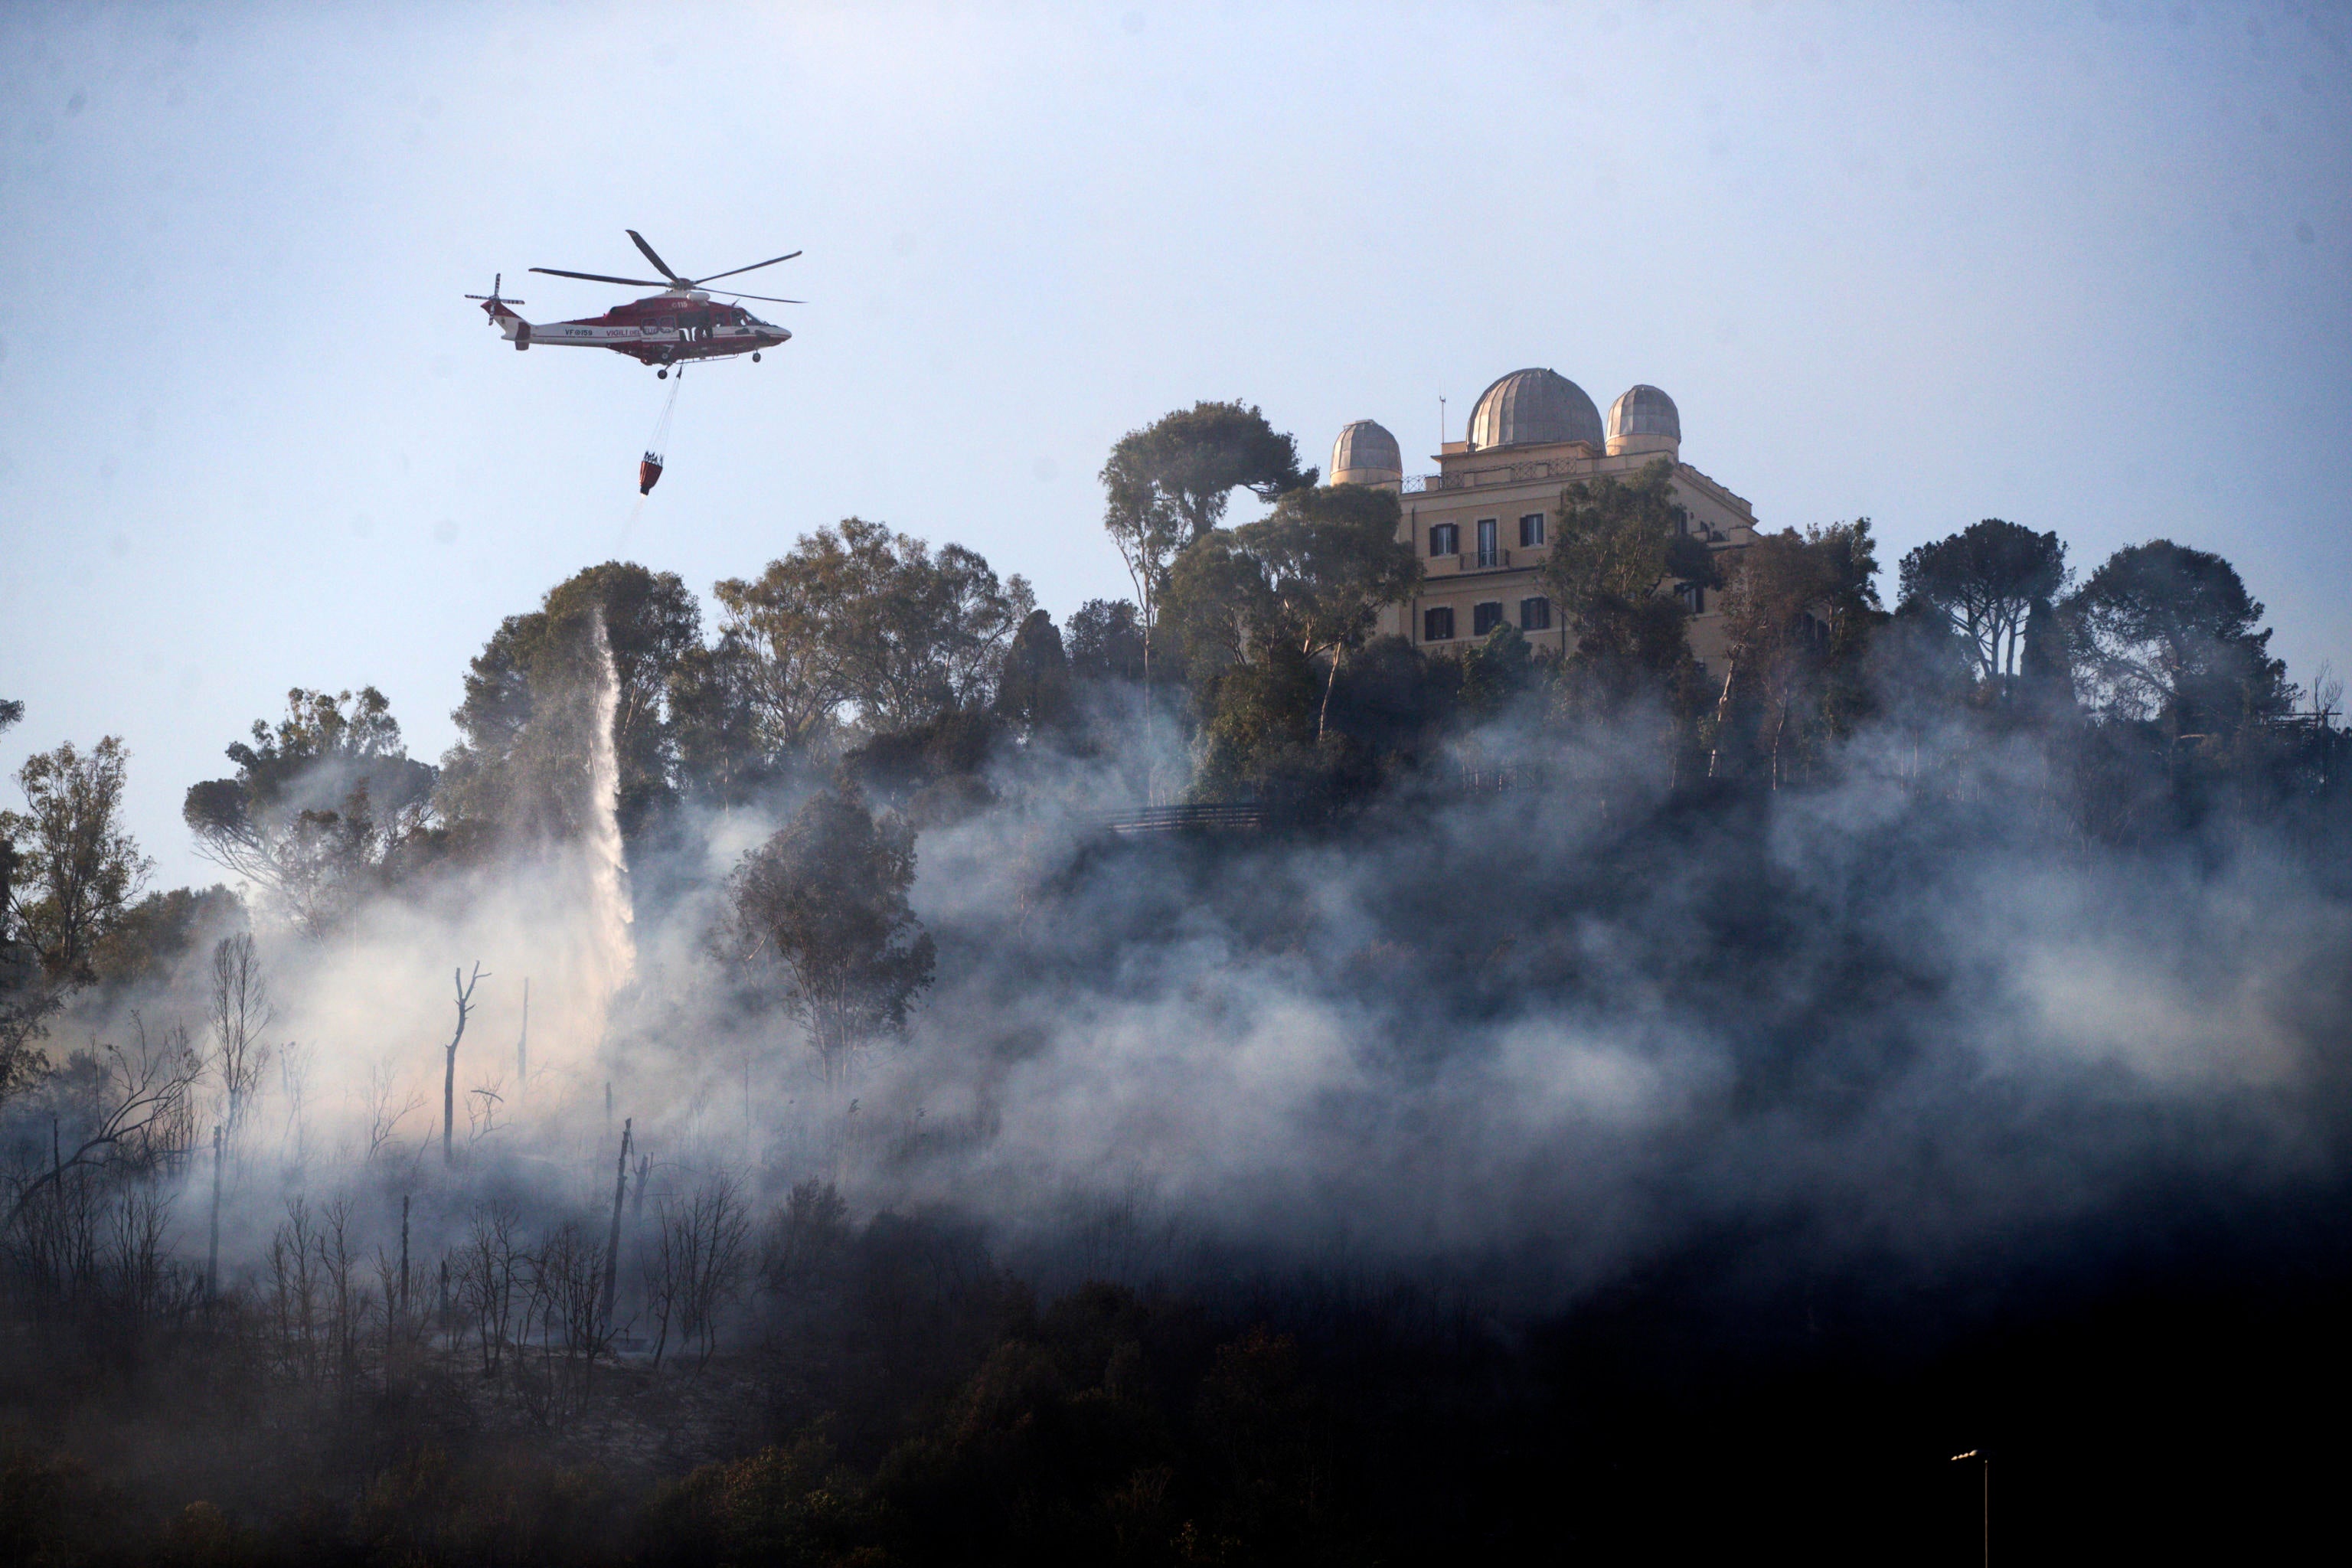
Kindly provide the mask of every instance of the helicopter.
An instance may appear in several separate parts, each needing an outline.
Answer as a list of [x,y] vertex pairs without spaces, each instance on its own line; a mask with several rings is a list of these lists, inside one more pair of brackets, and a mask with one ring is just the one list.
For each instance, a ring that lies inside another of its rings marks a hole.
[[490,296],[465,296],[481,302],[488,320],[520,353],[536,344],[606,348],[657,368],[657,377],[667,379],[671,367],[687,362],[731,358],[748,353],[756,363],[762,349],[782,345],[793,336],[788,330],[758,318],[734,301],[747,299],[776,303],[805,302],[720,290],[717,300],[703,285],[797,258],[801,251],[695,279],[674,272],[636,230],[626,234],[662,277],[656,281],[541,268],[529,270],[551,276],[663,289],[661,293],[615,306],[600,316],[544,324],[529,322],[511,309],[527,301],[501,297],[502,274],[496,277]]

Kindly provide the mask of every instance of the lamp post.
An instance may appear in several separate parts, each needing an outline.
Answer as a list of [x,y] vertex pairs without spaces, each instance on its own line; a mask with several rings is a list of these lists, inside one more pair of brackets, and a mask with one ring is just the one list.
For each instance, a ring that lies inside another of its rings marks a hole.
[[1982,1549],[1984,1568],[1990,1568],[1990,1453],[1980,1449],[1973,1449],[1951,1456],[1951,1462],[1958,1462],[1973,1459],[1979,1461],[1982,1473]]

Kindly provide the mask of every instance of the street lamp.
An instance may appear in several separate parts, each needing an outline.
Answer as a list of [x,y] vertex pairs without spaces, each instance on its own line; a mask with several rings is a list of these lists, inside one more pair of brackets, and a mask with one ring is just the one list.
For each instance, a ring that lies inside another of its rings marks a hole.
[[1990,1567],[1990,1453],[1979,1448],[1950,1456],[1952,1463],[1973,1459],[1979,1460],[1982,1469],[1982,1521],[1983,1562],[1986,1568]]

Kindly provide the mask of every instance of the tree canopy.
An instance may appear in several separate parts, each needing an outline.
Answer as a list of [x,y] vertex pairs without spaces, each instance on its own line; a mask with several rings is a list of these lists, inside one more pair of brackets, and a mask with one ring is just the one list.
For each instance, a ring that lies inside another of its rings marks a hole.
[[1562,489],[1542,582],[1562,619],[1568,645],[1561,697],[1570,710],[1618,714],[1639,700],[1685,710],[1696,701],[1696,668],[1686,647],[1690,604],[1676,589],[1705,591],[1720,585],[1721,578],[1707,543],[1690,532],[1687,511],[1674,496],[1671,463],[1660,458],[1623,479],[1614,476],[1575,481]]
[[1760,535],[1741,555],[1723,597],[1728,668],[1717,714],[1717,759],[1722,761],[1744,715],[1754,726],[1755,744],[1765,753],[1774,788],[1785,781],[1790,741],[1807,747],[1841,720],[1837,696],[1860,684],[1856,663],[1871,628],[1883,616],[1874,583],[1877,569],[1870,521],[1864,519]]
[[[1189,666],[1203,675],[1260,658],[1279,647],[1307,664],[1326,660],[1325,693],[1345,653],[1364,642],[1381,609],[1408,596],[1421,574],[1410,544],[1397,539],[1401,508],[1394,492],[1376,488],[1345,485],[1286,491],[1266,518],[1235,530],[1213,531],[1192,543],[1177,561],[1169,589],[1171,616],[1180,628]],[[1318,732],[1321,728],[1325,703],[1318,706]]]
[[425,826],[436,770],[409,758],[386,697],[368,686],[355,694],[296,688],[288,692],[286,715],[275,727],[255,721],[248,740],[226,747],[236,775],[190,785],[182,808],[201,856],[265,889],[298,928],[315,932],[331,926],[401,846]]
[[16,847],[8,894],[10,914],[54,984],[82,984],[96,977],[90,960],[97,944],[143,886],[153,866],[123,825],[122,811],[129,752],[118,737],[107,736],[85,752],[69,742],[27,758],[16,775],[27,806],[24,812],[0,812],[0,837]]
[[1143,675],[1143,636],[1137,606],[1129,601],[1088,600],[1068,617],[1066,647],[1073,679],[1097,681],[1140,681]]
[[463,704],[452,714],[463,738],[444,759],[436,804],[455,826],[519,842],[573,839],[584,833],[590,805],[589,761],[602,667],[597,628],[609,648],[616,685],[613,742],[618,767],[618,816],[625,834],[637,835],[675,796],[676,750],[667,702],[676,671],[701,643],[698,605],[677,575],[615,561],[584,570],[549,591],[540,610],[508,617],[468,667]]
[[1246,489],[1264,501],[1316,484],[1317,469],[1300,467],[1294,437],[1273,428],[1257,406],[1236,402],[1200,402],[1190,409],[1174,411],[1119,439],[1101,473],[1112,514],[1139,516],[1164,510],[1174,521],[1175,543],[1179,549],[1196,542],[1219,525],[1234,489]]
[[877,822],[859,793],[847,788],[818,793],[804,804],[787,826],[745,856],[731,878],[723,949],[754,974],[780,970],[785,1005],[805,1028],[828,1081],[836,1079],[856,1050],[882,1032],[900,1027],[932,975],[936,949],[907,902],[915,869],[913,833],[893,819]]
[[1315,485],[1317,470],[1299,467],[1294,438],[1274,429],[1255,405],[1203,401],[1128,434],[1116,444],[1100,475],[1107,497],[1105,525],[1118,550],[1136,592],[1143,634],[1142,679],[1150,684],[1162,595],[1176,555],[1216,531],[1235,489],[1247,489],[1263,500]]
[[1690,535],[1687,510],[1675,498],[1672,484],[1673,465],[1662,458],[1624,479],[1613,475],[1573,481],[1561,493],[1544,578],[1556,604],[1573,626],[1619,612],[1626,605],[1653,598],[1676,580],[1712,585],[1720,581],[1706,542]]
[[2004,687],[2020,673],[2028,623],[2037,614],[2046,615],[2066,584],[2065,547],[2055,532],[2039,533],[2001,519],[1985,519],[1957,533],[1907,552],[1900,563],[1900,601],[1921,603],[1943,616],[1971,649],[1979,679]]
[[1047,612],[1035,609],[1024,621],[1005,656],[997,684],[994,711],[1025,739],[1066,731],[1076,718],[1070,685],[1070,667],[1060,633]]
[[1346,485],[1288,490],[1267,517],[1237,529],[1213,531],[1189,546],[1174,563],[1168,585],[1168,617],[1182,649],[1206,743],[1202,783],[1213,795],[1241,788],[1307,789],[1339,759],[1325,748],[1333,692],[1344,662],[1370,636],[1381,609],[1409,595],[1421,573],[1410,545],[1397,539],[1401,513],[1396,495],[1383,489]]
[[2120,719],[2157,722],[2169,734],[2232,734],[2247,721],[2284,713],[2292,700],[2283,662],[2268,656],[2269,629],[2258,627],[2264,607],[2251,596],[2234,568],[2221,556],[2159,539],[2119,550],[2067,600],[2064,612],[2075,634],[2083,685],[2095,709]]
[[747,688],[765,743],[780,754],[796,752],[849,722],[873,733],[917,727],[948,712],[988,705],[1007,646],[1034,606],[1029,584],[1018,574],[1002,582],[980,553],[952,543],[938,548],[883,525],[853,518],[801,538],[793,552],[772,562],[759,578],[722,580],[714,591],[726,614],[725,627],[748,656]]

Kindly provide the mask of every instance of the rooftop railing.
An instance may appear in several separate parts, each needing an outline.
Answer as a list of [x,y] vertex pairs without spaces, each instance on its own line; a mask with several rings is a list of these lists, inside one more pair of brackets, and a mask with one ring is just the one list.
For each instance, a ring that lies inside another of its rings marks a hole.
[[1570,463],[1538,460],[1453,472],[1409,476],[1402,480],[1401,488],[1403,494],[1421,494],[1472,489],[1486,487],[1528,483],[1574,478],[1579,470]]

